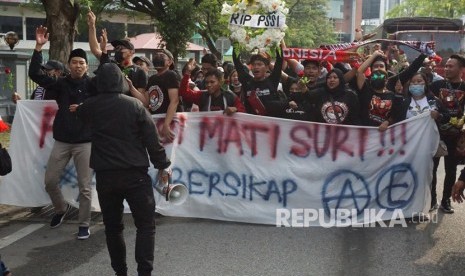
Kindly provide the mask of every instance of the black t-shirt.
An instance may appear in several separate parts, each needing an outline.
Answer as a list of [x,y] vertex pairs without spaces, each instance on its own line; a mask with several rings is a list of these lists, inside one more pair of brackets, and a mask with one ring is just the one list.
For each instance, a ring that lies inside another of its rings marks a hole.
[[157,114],[166,113],[170,102],[168,91],[168,89],[179,88],[180,83],[177,74],[173,71],[169,70],[159,75],[157,74],[150,77],[148,81],[147,90],[149,97],[149,111],[153,114]]
[[357,95],[352,91],[346,88],[344,91],[338,92],[330,92],[325,89],[321,89],[316,101],[315,117],[317,122],[333,124],[356,125],[360,125],[360,108]]
[[147,85],[148,77],[146,73],[143,69],[136,65],[132,65],[121,70],[124,72],[128,71],[128,76],[131,81],[136,89],[143,88],[145,89]]
[[440,100],[443,106],[449,113],[451,117],[462,117],[464,112],[463,109],[465,101],[465,82],[452,83],[445,80],[439,80],[434,82],[430,85],[430,89],[433,94]]
[[224,101],[225,101],[223,95],[221,94],[217,97],[212,97],[214,96],[208,97],[211,99],[210,106],[210,111],[216,111],[225,110]]
[[391,119],[391,112],[393,109],[393,105],[395,105],[397,101],[394,92],[389,91],[382,93],[375,92],[366,82],[362,89],[359,93],[359,100],[361,107],[361,114],[362,124],[369,126],[378,126],[385,121]]

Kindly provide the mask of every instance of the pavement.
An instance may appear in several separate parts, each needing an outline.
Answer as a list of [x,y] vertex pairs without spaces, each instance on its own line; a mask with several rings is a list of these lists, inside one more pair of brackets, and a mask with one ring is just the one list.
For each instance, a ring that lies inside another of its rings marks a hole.
[[[54,214],[53,207],[50,205],[42,207],[37,207],[33,208],[27,207],[22,207],[0,204],[0,226],[13,220],[16,221],[24,221],[37,222],[50,221]],[[78,209],[72,207],[66,216],[66,220],[70,223],[77,223],[78,215]],[[92,223],[100,223],[102,219],[100,213],[92,213],[91,218]]]

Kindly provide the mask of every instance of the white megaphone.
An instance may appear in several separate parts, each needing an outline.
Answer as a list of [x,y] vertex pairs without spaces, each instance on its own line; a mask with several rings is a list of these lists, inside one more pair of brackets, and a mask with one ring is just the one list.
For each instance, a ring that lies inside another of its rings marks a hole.
[[160,194],[164,196],[166,200],[175,205],[180,205],[184,203],[187,198],[188,194],[188,190],[184,185],[180,184],[169,184],[171,181],[171,169],[166,169],[162,171],[162,176],[158,180],[158,182],[155,188]]

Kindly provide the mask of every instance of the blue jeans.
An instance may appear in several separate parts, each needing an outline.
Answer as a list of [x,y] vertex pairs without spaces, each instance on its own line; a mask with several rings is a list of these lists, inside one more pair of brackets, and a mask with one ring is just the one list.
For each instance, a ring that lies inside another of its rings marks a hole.
[[124,228],[123,219],[123,210],[124,212],[123,200],[126,199],[131,211],[137,231],[136,235],[135,258],[138,264],[137,272],[141,275],[150,275],[153,268],[155,237],[155,202],[151,180],[150,176],[147,174],[148,168],[134,168],[125,170],[97,171],[96,175],[98,198],[102,213],[105,230],[107,246],[111,261],[111,265],[117,275],[127,275],[126,248],[123,233]]

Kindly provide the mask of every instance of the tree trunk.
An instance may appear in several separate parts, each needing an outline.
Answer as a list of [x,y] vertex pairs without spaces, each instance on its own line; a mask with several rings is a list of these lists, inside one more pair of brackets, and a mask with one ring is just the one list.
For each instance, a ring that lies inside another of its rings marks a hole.
[[209,47],[210,52],[216,56],[218,60],[222,61],[223,60],[223,56],[221,52],[217,49],[215,44],[212,40],[211,38],[205,30],[198,30],[198,33],[203,37],[206,42],[208,49]]
[[77,27],[77,21],[79,14],[79,6],[78,1],[70,0],[42,0],[43,5],[46,13],[46,24],[50,35],[49,38],[50,47],[49,54],[49,59],[55,59],[67,64],[69,55],[72,49]]

